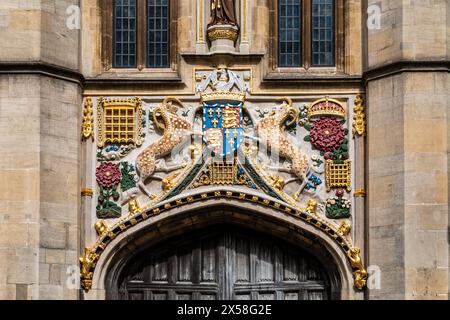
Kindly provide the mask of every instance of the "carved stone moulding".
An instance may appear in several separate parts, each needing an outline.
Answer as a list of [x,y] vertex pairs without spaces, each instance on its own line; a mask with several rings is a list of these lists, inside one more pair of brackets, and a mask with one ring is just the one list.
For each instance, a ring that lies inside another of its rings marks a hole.
[[[225,189],[221,190],[209,191],[181,198],[165,203],[161,203],[145,210],[140,210],[135,215],[131,215],[109,227],[102,223],[95,227],[99,236],[96,243],[90,248],[86,248],[83,256],[80,257],[81,281],[81,286],[86,292],[92,289],[92,281],[97,262],[106,248],[118,235],[142,222],[146,220],[151,216],[159,215],[169,210],[189,204],[212,199],[225,198],[240,200],[258,204],[267,207],[273,208],[280,212],[291,215],[305,222],[332,239],[346,255],[350,264],[353,269],[354,283],[355,287],[359,290],[363,290],[365,286],[368,275],[361,258],[359,248],[353,246],[348,236],[351,226],[347,225],[336,228],[313,213],[293,208],[288,204],[280,202],[274,199],[269,199],[252,194]],[[313,206],[312,200],[309,205]]]
[[237,40],[238,36],[238,29],[236,26],[230,25],[213,25],[215,26],[211,26],[208,30],[208,38],[210,41],[214,41],[219,39],[223,39],[230,40],[234,42]]

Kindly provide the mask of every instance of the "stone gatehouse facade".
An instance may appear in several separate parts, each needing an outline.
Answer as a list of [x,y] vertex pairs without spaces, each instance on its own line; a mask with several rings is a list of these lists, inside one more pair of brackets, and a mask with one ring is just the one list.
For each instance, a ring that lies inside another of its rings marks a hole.
[[448,299],[449,290],[448,135],[450,34],[448,1],[364,0],[8,0],[0,2],[0,182],[0,299],[136,299],[140,300],[207,299],[320,300],[330,299]]

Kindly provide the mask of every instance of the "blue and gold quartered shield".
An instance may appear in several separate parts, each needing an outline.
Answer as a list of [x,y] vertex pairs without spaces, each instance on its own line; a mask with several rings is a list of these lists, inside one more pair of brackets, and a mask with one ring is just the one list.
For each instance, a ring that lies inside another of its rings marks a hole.
[[227,156],[233,154],[239,147],[243,141],[243,107],[243,103],[235,104],[231,104],[227,102],[223,103],[214,102],[214,104],[205,102],[203,105],[203,124],[204,140],[208,147],[216,154],[223,156]]

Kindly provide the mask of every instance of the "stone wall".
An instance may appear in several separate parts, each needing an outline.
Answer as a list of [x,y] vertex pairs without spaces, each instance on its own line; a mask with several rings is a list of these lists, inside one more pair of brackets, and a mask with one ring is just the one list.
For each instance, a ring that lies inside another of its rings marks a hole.
[[4,0],[0,7],[0,37],[3,41],[2,48],[0,52],[0,61],[21,62],[39,61],[72,69],[78,69],[79,43],[79,30],[67,28],[66,21],[69,16],[66,11],[69,6],[74,5],[79,5],[79,0]]
[[2,262],[0,268],[0,299],[22,299],[77,298],[77,290],[67,290],[67,267],[78,264],[78,242],[79,164],[80,92],[78,85],[36,75],[37,76],[1,76],[0,127],[1,138],[0,179],[5,182],[0,185],[0,256]]
[[382,30],[370,30],[368,36],[368,67],[381,67],[398,62],[403,62],[408,70],[398,70],[369,80],[367,89],[368,101],[368,144],[369,240],[368,247],[369,263],[381,267],[381,290],[370,290],[369,297],[375,299],[448,299],[449,289],[448,200],[448,94],[450,87],[448,73],[425,63],[419,65],[414,61],[442,61],[446,56],[449,44],[446,40],[447,25],[445,16],[449,9],[448,1],[369,1],[369,4],[382,4]]
[[[1,141],[0,172],[1,179],[0,192],[0,261],[0,299],[23,299],[28,298],[28,286],[38,283],[39,271],[39,230],[38,226],[40,206],[39,202],[40,150],[40,112],[39,108],[40,104],[39,76],[0,76],[0,137]],[[26,120],[28,125],[23,125]]]
[[428,1],[392,0],[367,0],[368,6],[373,5],[381,7],[381,30],[372,30],[369,32],[368,47],[368,59],[369,67],[381,66],[387,63],[402,60],[443,60],[449,58],[449,45],[447,40],[450,33],[448,26],[448,1],[444,0]]
[[[0,292],[0,299],[78,299],[78,290],[70,290],[67,285],[67,267],[78,266],[79,246],[79,231],[78,227],[80,194],[80,162],[81,88],[79,84],[67,78],[50,74],[46,68],[58,67],[77,71],[79,67],[79,30],[71,30],[66,27],[67,9],[72,4],[79,5],[79,0],[5,0],[0,4],[0,37],[3,41],[0,57],[0,63],[18,63],[19,74],[0,73],[0,182]],[[41,65],[38,69],[30,68],[30,63]]]

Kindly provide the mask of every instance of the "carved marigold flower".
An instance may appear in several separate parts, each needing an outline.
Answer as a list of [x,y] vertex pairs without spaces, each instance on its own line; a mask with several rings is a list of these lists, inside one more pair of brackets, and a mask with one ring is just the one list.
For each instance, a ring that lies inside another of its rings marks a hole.
[[329,117],[323,117],[313,123],[311,130],[311,142],[317,149],[322,151],[331,152],[337,150],[344,142],[345,137],[345,133],[344,129],[341,124],[337,119]]
[[114,164],[110,162],[103,162],[96,170],[96,176],[98,184],[102,187],[109,188],[119,184],[119,183],[121,179],[121,173],[118,167]]

